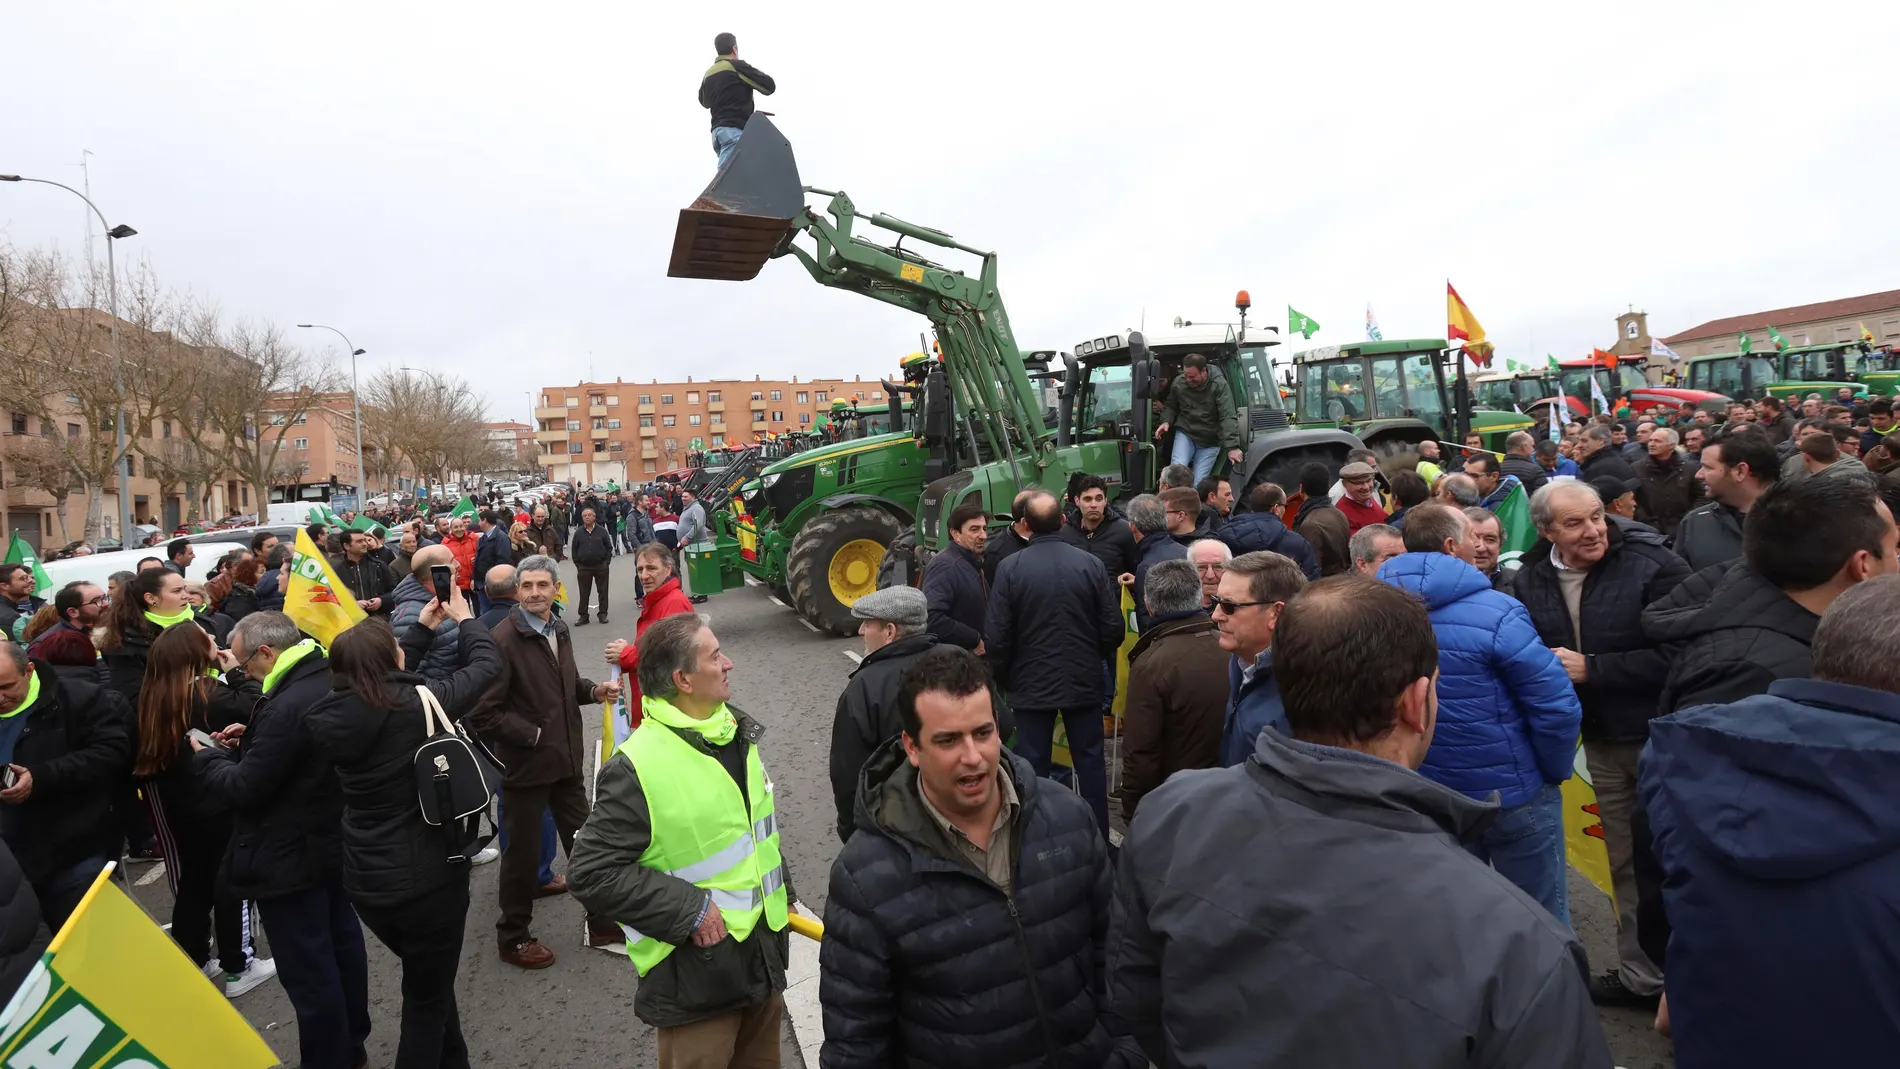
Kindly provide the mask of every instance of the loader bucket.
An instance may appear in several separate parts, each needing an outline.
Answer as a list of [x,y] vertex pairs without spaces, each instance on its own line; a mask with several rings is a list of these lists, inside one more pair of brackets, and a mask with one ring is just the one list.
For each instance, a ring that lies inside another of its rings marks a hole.
[[766,115],[754,112],[728,161],[697,200],[680,212],[668,273],[670,277],[734,280],[754,279],[804,205],[804,195],[790,144]]

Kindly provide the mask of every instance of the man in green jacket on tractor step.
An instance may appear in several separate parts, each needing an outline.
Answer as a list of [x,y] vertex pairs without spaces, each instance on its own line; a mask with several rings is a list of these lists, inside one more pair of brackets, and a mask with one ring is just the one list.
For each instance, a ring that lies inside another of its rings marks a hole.
[[1195,352],[1184,357],[1181,372],[1171,384],[1164,400],[1156,437],[1174,430],[1171,463],[1191,466],[1196,483],[1210,476],[1224,447],[1230,463],[1239,464],[1243,457],[1236,405],[1223,376],[1210,373],[1207,357]]

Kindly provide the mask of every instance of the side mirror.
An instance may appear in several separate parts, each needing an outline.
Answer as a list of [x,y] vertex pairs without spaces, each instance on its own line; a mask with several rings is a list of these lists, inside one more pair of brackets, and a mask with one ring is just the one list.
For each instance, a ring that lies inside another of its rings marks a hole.
[[1143,334],[1139,331],[1131,331],[1127,338],[1127,346],[1132,363],[1139,364],[1147,361],[1149,357],[1149,350]]

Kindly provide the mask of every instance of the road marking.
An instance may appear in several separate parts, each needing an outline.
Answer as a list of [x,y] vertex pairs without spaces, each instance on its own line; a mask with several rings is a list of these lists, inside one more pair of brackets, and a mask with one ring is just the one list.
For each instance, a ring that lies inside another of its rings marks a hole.
[[855,663],[862,664],[864,656],[861,652],[847,649],[843,651],[844,655]]
[[808,620],[801,616],[798,619],[800,623],[813,633],[820,633],[820,629],[818,628]]
[[749,574],[745,574],[743,578],[746,585],[755,587],[763,585],[757,578]]
[[774,595],[768,594],[768,600],[782,608],[789,610],[792,608]]
[[152,884],[165,875],[166,867],[163,862],[159,862],[136,880],[135,886],[146,886]]
[[[786,969],[786,988],[783,995],[787,1012],[792,1024],[794,1038],[806,1065],[816,1065],[818,1052],[823,1042],[823,1019],[819,996],[819,944],[801,935],[793,934],[790,938],[791,945],[790,960]],[[798,903],[799,911],[809,916],[814,912]]]

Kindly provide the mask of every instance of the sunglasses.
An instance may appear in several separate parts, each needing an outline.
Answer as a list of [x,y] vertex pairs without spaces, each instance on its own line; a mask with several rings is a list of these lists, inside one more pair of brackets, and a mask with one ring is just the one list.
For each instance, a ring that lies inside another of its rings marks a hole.
[[1230,616],[1236,615],[1241,608],[1277,604],[1279,603],[1274,601],[1246,601],[1242,602],[1224,598],[1217,597],[1212,600],[1212,609]]

